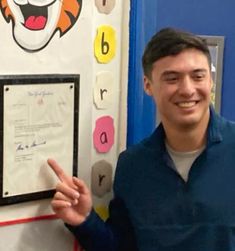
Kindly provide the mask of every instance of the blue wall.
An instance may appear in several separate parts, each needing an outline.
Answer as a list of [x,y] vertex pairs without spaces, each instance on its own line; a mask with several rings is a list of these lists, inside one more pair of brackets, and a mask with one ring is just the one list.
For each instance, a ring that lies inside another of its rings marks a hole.
[[127,140],[127,145],[131,145],[139,141],[151,133],[155,127],[155,106],[151,98],[144,94],[143,89],[143,80],[142,70],[141,59],[145,45],[151,37],[156,31],[156,15],[149,15],[149,10],[151,10],[151,13],[157,9],[157,2],[152,0],[146,0],[142,1],[136,0],[131,1],[130,39],[129,64],[129,73],[128,96],[128,117]]
[[[147,41],[156,31],[164,27],[170,26],[184,29],[202,35],[214,35],[225,36],[224,62],[223,71],[222,93],[221,98],[221,114],[227,118],[235,121],[235,1],[231,0],[222,1],[218,0],[148,0],[142,1],[132,0],[131,19],[131,34],[132,36],[130,54],[129,91],[128,118],[128,145],[135,143],[150,133],[154,128],[155,119],[154,104],[148,99],[143,94],[141,65],[139,64],[140,56]],[[133,58],[135,58],[135,64],[133,64]],[[134,98],[139,101],[134,101]],[[142,101],[146,99],[149,101]]]

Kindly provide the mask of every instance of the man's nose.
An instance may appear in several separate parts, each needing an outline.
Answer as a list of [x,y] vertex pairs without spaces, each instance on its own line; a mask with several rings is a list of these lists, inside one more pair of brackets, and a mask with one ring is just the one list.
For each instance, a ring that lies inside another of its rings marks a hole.
[[182,79],[182,80],[179,85],[179,90],[178,90],[180,95],[186,96],[189,97],[193,95],[195,91],[194,81],[189,77],[191,76],[184,76]]

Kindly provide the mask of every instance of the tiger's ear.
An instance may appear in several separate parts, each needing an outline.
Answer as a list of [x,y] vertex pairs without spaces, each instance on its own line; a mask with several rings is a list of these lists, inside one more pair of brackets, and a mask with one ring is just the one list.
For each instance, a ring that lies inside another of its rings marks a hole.
[[152,83],[150,79],[146,76],[145,75],[143,80],[144,82],[144,90],[147,95],[152,96]]
[[58,20],[57,29],[59,29],[62,37],[73,25],[74,25],[78,18],[81,12],[82,4],[82,0],[62,0],[61,14]]
[[14,21],[14,17],[12,12],[11,11],[9,6],[7,0],[1,0],[0,3],[1,13],[2,11],[3,16],[8,23],[12,20],[13,21]]

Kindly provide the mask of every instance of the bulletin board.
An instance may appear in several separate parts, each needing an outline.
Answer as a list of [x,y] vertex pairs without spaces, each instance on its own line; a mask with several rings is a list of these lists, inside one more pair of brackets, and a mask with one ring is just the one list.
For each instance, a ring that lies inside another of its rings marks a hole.
[[[2,155],[0,159],[0,235],[4,233],[9,229],[9,236],[6,241],[11,242],[10,233],[14,233],[16,240],[22,235],[23,231],[21,227],[15,223],[25,219],[38,219],[37,223],[27,224],[30,239],[37,238],[30,234],[30,228],[35,228],[39,232],[46,228],[46,224],[54,224],[54,221],[40,223],[44,216],[54,215],[50,205],[55,186],[58,180],[52,170],[45,164],[48,157],[53,158],[60,164],[68,175],[74,175],[84,180],[91,190],[95,209],[103,219],[108,218],[108,202],[112,197],[112,185],[118,154],[126,147],[126,121],[129,37],[129,19],[130,1],[102,0],[89,1],[75,0],[48,1],[44,3],[38,1],[28,4],[12,1],[0,0],[0,30],[2,34],[0,45],[1,60],[0,65],[0,93],[1,97],[0,114],[2,121],[0,131],[2,140],[0,144]],[[31,134],[39,136],[35,139],[28,137],[25,143],[23,135],[26,129],[38,131]],[[46,105],[52,92],[57,93],[59,98]],[[32,118],[33,123],[25,126],[27,115]],[[41,113],[31,110],[35,106],[43,108]],[[16,155],[30,150],[30,156]],[[51,145],[42,137],[44,134],[50,139]],[[55,250],[49,245],[44,251]],[[5,244],[1,241],[0,249],[4,249]],[[41,251],[40,246],[35,246],[35,251]],[[22,166],[15,164],[21,162],[27,164]],[[5,222],[13,222],[9,228]],[[61,233],[57,233],[59,239],[63,239]],[[25,246],[25,251],[31,250],[29,246]],[[29,100],[35,98],[36,104]],[[71,93],[70,85],[74,86]],[[56,121],[53,125],[51,118]],[[55,103],[61,107],[57,109]],[[65,250],[71,250],[70,246]]]

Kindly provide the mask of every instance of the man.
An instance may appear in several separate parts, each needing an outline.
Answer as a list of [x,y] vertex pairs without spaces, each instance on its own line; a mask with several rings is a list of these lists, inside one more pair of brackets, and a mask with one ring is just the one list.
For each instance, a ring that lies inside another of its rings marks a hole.
[[87,251],[95,250],[112,251],[228,251],[235,250],[235,169],[234,165],[235,155],[235,125],[216,115],[210,104],[210,92],[212,87],[211,68],[211,60],[208,48],[204,40],[192,34],[170,28],[166,28],[157,33],[147,45],[142,59],[144,72],[144,88],[147,94],[154,97],[162,122],[151,136],[120,154],[117,166],[114,183],[114,198],[110,204],[110,216],[107,222],[103,222],[92,209],[91,195],[85,184],[77,178],[67,177],[55,161],[47,160],[61,181],[57,187],[57,192],[52,202],[53,209],[75,235]]

